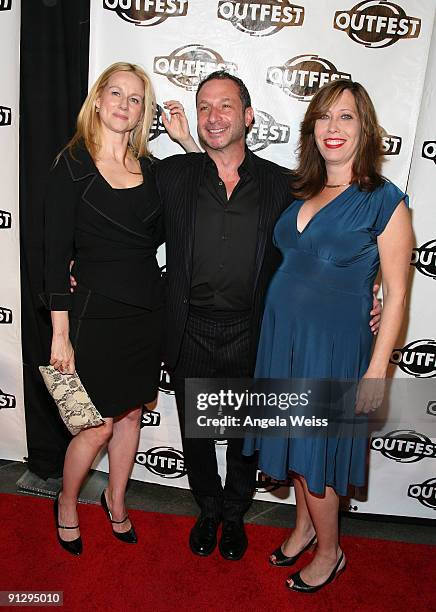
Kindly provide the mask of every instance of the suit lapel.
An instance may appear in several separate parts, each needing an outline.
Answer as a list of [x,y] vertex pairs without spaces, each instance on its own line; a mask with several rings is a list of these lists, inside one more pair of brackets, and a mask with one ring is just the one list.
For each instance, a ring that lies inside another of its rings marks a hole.
[[84,146],[79,145],[73,150],[73,158],[68,151],[64,151],[63,156],[67,165],[70,174],[73,181],[79,181],[85,178],[95,176],[97,172],[95,165],[90,155]]
[[[79,147],[74,152],[74,160],[66,152],[64,155],[72,180],[77,182],[86,179],[90,179],[83,182],[84,188],[80,198],[97,213],[119,228],[138,237],[144,238],[143,227],[145,221],[159,213],[159,206],[156,198],[156,207],[151,209],[145,219],[138,219],[138,224],[136,228],[126,226],[110,216],[106,211],[105,203],[107,199],[107,192],[111,189],[103,177],[99,180],[99,174],[94,162],[85,147]],[[147,179],[147,169],[150,163],[149,159],[141,158],[140,161],[141,169],[145,182]]]

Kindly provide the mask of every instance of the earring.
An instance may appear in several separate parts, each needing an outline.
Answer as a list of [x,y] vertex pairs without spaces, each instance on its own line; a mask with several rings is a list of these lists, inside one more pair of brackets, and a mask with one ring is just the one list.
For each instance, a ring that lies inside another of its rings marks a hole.
[[96,114],[97,113],[99,113],[99,109],[100,111],[99,107],[95,107]]

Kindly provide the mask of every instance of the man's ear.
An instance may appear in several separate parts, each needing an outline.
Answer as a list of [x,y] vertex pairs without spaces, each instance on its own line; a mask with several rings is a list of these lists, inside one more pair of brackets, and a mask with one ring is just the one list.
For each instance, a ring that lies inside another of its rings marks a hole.
[[245,114],[244,112],[245,118],[245,124],[248,129],[253,123],[254,121],[254,111],[252,107],[250,106],[245,109]]

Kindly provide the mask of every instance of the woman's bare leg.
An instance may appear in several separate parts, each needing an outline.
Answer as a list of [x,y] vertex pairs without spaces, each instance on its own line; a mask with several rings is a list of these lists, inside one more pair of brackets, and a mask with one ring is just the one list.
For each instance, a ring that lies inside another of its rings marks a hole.
[[[296,555],[305,547],[312,538],[315,532],[311,517],[307,505],[303,484],[299,475],[292,474],[296,503],[296,521],[295,526],[288,538],[283,543],[281,547],[283,554],[289,557]],[[271,555],[271,559],[274,563],[275,556]]]
[[[317,585],[323,583],[331,573],[341,554],[338,540],[339,536],[338,521],[339,500],[338,496],[332,487],[326,486],[324,496],[315,495],[309,491],[305,479],[301,477],[301,482],[303,486],[306,502],[315,530],[317,537],[317,546],[316,553],[311,562],[301,570],[300,575],[305,583],[311,585]],[[293,584],[291,579],[288,584]]]
[[[78,525],[77,500],[81,486],[95,458],[102,447],[106,444],[112,433],[112,419],[105,419],[104,425],[83,430],[72,439],[67,449],[64,462],[62,491],[59,497],[59,524],[69,526]],[[70,541],[79,537],[79,529],[71,530],[59,529],[62,540]]]
[[[109,464],[109,483],[106,492],[106,499],[114,520],[123,520],[127,513],[125,505],[125,494],[127,485],[132,469],[136,453],[138,448],[140,429],[140,421],[142,412],[142,408],[136,408],[125,413],[119,418],[114,420],[113,429],[113,435],[108,444]],[[113,524],[113,529],[118,532],[127,532],[130,528],[132,523],[128,520],[120,525]]]

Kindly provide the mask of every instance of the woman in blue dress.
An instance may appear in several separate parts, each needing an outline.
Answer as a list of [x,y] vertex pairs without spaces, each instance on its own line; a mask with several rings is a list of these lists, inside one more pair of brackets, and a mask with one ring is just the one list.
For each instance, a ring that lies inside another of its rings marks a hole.
[[[380,384],[371,384],[370,379],[383,380],[404,314],[412,235],[411,223],[407,205],[407,196],[379,174],[382,158],[381,138],[374,107],[366,91],[359,83],[338,79],[320,89],[311,101],[301,127],[299,164],[294,185],[297,199],[283,213],[276,225],[274,239],[283,256],[283,261],[271,282],[266,301],[256,367],[256,378],[361,379],[355,413],[367,413],[380,403]],[[346,495],[349,485],[362,486],[365,482],[367,444],[364,437],[259,438],[245,442],[245,454],[259,450],[259,469],[278,480],[285,479],[290,471],[293,478],[296,501],[296,526],[285,542],[271,554],[270,563],[277,566],[291,565],[309,548],[317,544],[313,560],[300,571],[290,576],[286,584],[293,590],[312,593],[332,581],[345,566],[346,561],[338,540],[339,495]],[[384,306],[379,333],[371,356],[372,340],[368,319],[372,298],[371,289],[380,265],[382,273]]]

